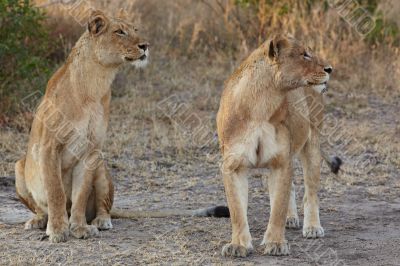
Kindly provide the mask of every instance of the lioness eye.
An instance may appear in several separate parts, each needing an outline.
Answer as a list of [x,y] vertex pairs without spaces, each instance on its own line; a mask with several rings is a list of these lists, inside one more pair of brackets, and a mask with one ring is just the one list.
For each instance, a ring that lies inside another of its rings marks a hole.
[[309,60],[311,60],[311,55],[306,52],[304,52],[303,55],[304,59]]
[[120,36],[125,35],[127,34],[121,29],[119,29],[114,32],[118,35],[122,35]]

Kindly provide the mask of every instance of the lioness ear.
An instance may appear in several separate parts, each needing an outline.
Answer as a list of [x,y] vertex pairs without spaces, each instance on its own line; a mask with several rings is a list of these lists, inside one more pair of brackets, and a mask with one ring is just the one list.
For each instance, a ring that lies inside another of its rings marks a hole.
[[107,29],[109,21],[104,13],[98,10],[96,10],[91,13],[88,24],[88,29],[90,33],[94,36],[97,36],[101,34]]
[[118,18],[122,20],[128,20],[128,14],[125,9],[121,8],[118,13],[117,15],[117,19]]
[[287,38],[281,37],[277,37],[270,41],[269,50],[268,55],[270,59],[277,59],[281,54],[283,49],[289,46],[289,42]]

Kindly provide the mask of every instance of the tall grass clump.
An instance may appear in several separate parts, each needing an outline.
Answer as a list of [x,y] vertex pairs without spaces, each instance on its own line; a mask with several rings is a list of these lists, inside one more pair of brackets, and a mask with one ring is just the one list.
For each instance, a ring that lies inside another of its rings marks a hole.
[[[73,14],[80,14],[89,8],[100,9],[112,16],[121,8],[125,9],[142,34],[151,43],[152,67],[162,69],[167,65],[174,65],[189,69],[193,66],[200,72],[212,65],[224,78],[254,49],[273,35],[281,33],[288,33],[304,41],[317,53],[328,60],[335,68],[331,84],[338,93],[353,93],[367,88],[372,92],[388,98],[395,92],[399,94],[400,57],[400,40],[398,16],[400,9],[399,1],[395,0],[380,1],[376,0],[353,0],[369,12],[376,22],[376,28],[366,36],[360,36],[352,25],[329,3],[342,1],[320,0],[278,0],[173,0],[169,1],[151,0],[117,0],[55,1],[35,0],[34,4],[47,12],[49,17],[43,25],[43,12],[29,5],[29,1],[2,0],[1,13],[6,18],[1,21],[2,25],[22,22],[14,26],[23,30],[11,30],[13,27],[1,27],[1,42],[14,42],[8,49],[6,56],[1,55],[1,64],[13,65],[2,69],[1,95],[2,109],[14,108],[16,100],[28,90],[43,89],[54,62],[54,53],[60,61],[67,54],[80,35],[87,28]],[[201,81],[196,72],[190,72],[191,84]],[[173,73],[164,74],[186,80],[189,76],[182,76],[177,70]],[[62,45],[54,44],[54,39],[62,39]],[[19,16],[19,20],[13,19],[15,12]],[[149,76],[147,80],[154,80],[155,76]],[[52,28],[49,36],[46,28]],[[2,43],[1,52],[5,51]]]

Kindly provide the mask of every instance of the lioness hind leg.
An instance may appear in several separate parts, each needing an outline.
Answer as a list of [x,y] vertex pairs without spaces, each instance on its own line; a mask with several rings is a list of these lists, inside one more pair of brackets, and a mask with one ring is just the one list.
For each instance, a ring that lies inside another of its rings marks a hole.
[[95,200],[96,218],[90,223],[96,227],[101,230],[105,230],[112,229],[112,225],[110,213],[113,203],[114,193],[114,189],[113,185],[112,180],[104,163],[102,163],[96,171],[95,176],[95,180],[94,184],[95,190]]
[[310,139],[305,145],[303,149],[300,154],[300,158],[303,168],[305,188],[305,192],[303,201],[304,207],[304,213],[303,236],[306,238],[319,238],[324,236],[324,230],[320,224],[319,211],[319,205],[318,192],[320,184],[320,168],[321,158],[319,144],[317,139]]
[[291,187],[290,198],[289,203],[287,216],[286,221],[286,228],[291,228],[296,229],[300,227],[299,217],[298,215],[296,203],[296,197],[295,186],[293,182],[292,181]]
[[248,193],[248,185],[247,170],[240,168],[243,166],[235,163],[242,161],[239,159],[230,158],[230,159],[225,160],[222,169],[223,179],[228,205],[230,212],[232,228],[232,238],[231,242],[223,247],[222,252],[222,256],[241,257],[247,257],[253,250],[247,217]]
[[16,189],[16,193],[23,204],[27,206],[35,215],[34,217],[29,220],[25,223],[25,230],[36,229],[45,229],[46,227],[48,218],[46,213],[40,208],[38,206],[29,192],[26,186],[24,171],[25,169],[25,156],[15,164]]

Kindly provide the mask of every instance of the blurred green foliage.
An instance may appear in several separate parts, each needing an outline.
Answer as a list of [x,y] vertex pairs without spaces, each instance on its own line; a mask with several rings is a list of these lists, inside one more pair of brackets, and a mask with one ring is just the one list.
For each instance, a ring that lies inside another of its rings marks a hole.
[[379,0],[358,0],[358,3],[374,17],[375,21],[375,26],[373,30],[366,36],[366,41],[372,44],[378,44],[384,42],[393,44],[399,46],[400,44],[400,31],[395,21],[388,20],[384,15],[378,8]]
[[0,106],[0,114],[7,115],[15,111],[20,99],[24,98],[31,93],[38,90],[44,90],[47,81],[51,73],[54,68],[55,64],[50,58],[53,51],[58,48],[57,41],[52,42],[48,32],[44,24],[45,14],[40,10],[32,6],[29,0],[0,0]]
[[391,43],[397,46],[400,46],[400,32],[399,28],[395,22],[386,20],[382,13],[383,12],[377,12],[375,15],[375,26],[373,30],[366,36],[366,40],[367,40],[371,43],[378,44],[382,42],[386,42]]

